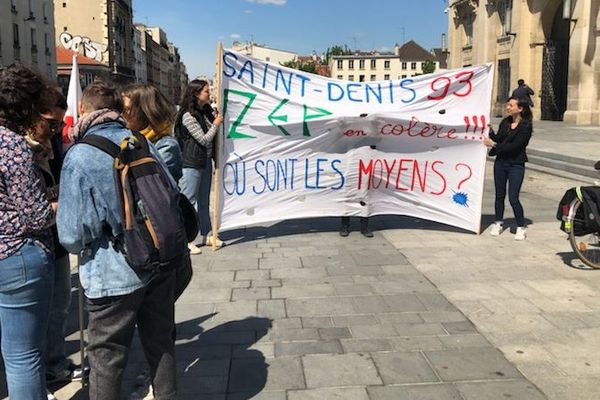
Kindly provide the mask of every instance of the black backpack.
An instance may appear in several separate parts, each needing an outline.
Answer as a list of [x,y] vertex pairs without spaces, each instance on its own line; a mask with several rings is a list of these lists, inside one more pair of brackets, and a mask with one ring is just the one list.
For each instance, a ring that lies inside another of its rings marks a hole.
[[114,158],[114,179],[120,213],[124,226],[124,234],[114,239],[115,248],[123,253],[129,265],[136,271],[157,270],[160,266],[176,261],[187,253],[187,238],[185,221],[181,209],[181,202],[186,200],[171,183],[163,168],[151,152],[146,138],[138,132],[133,132],[132,136],[125,137],[119,146],[108,139],[97,135],[86,135],[77,144],[84,143],[97,148]]

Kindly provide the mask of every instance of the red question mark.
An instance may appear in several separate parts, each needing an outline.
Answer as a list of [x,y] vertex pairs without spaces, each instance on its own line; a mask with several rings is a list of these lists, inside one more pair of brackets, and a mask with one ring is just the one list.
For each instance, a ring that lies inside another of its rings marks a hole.
[[461,166],[462,166],[466,167],[469,173],[468,177],[467,177],[459,182],[458,185],[458,190],[460,190],[462,184],[468,180],[472,177],[472,170],[470,166],[466,164],[462,163],[459,163],[455,165],[455,170],[458,171],[458,167]]

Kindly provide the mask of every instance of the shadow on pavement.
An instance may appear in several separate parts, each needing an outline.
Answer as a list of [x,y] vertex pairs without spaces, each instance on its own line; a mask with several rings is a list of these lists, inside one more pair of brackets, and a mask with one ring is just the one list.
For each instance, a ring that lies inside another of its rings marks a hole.
[[[316,218],[310,218],[289,220],[276,222],[269,226],[250,226],[223,232],[219,234],[220,238],[225,241],[230,245],[243,243],[266,238],[280,237],[310,233],[338,232],[340,228],[340,217],[320,217]],[[370,217],[369,226],[373,231],[381,231],[389,229],[422,229],[436,231],[445,231],[472,234],[472,232],[443,224],[414,217],[391,215],[379,215]],[[359,231],[359,217],[351,217],[351,231]],[[486,218],[482,219],[482,228],[486,227],[493,222],[493,217]]]
[[178,362],[178,393],[185,396],[196,395],[223,394],[227,393],[228,398],[239,400],[249,399],[261,392],[267,382],[268,370],[268,365],[262,352],[251,348],[268,333],[272,325],[270,318],[250,317],[240,320],[230,321],[204,331],[201,324],[217,314],[211,314],[201,317],[177,324],[176,329],[177,336],[176,355]]
[[596,269],[590,267],[586,265],[576,256],[574,252],[566,252],[556,253],[557,256],[559,256],[565,265],[571,268],[584,271],[600,271]]

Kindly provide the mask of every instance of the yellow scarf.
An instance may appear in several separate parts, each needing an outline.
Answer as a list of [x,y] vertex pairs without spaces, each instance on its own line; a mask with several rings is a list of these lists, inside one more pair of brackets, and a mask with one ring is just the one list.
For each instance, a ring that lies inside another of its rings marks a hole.
[[165,136],[170,136],[172,129],[172,124],[168,121],[166,121],[158,127],[158,131],[154,131],[151,126],[149,126],[139,132],[142,134],[151,142],[154,143],[161,138]]

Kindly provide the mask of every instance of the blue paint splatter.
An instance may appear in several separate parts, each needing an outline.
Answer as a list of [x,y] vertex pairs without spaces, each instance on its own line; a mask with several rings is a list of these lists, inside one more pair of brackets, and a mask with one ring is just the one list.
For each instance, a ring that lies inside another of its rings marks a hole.
[[463,192],[454,192],[454,194],[452,197],[453,200],[456,204],[468,207],[468,205],[469,199],[467,194]]

